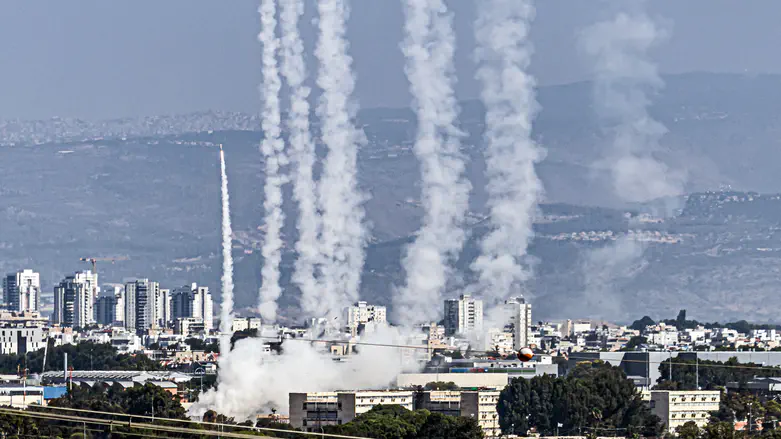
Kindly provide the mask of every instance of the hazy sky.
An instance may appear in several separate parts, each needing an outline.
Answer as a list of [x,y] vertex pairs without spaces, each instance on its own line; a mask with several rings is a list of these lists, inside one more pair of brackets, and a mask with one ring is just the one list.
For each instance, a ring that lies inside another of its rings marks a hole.
[[[49,0],[26,1],[0,0],[0,118],[41,118],[55,115],[94,118],[175,113],[209,109],[259,111],[257,86],[260,79],[257,0],[142,0],[124,1],[84,0],[75,1]],[[694,71],[781,73],[781,58],[777,49],[781,34],[777,19],[781,11],[781,3],[776,0],[699,0],[675,1],[651,0],[648,7],[652,14],[665,17],[672,25],[672,38],[655,53],[663,73]],[[409,100],[400,47],[403,16],[399,0],[353,0],[349,32],[358,79],[357,96],[362,106],[406,106]],[[588,79],[588,66],[576,50],[576,31],[605,15],[608,4],[597,0],[540,0],[531,38],[536,48],[533,71],[543,85]],[[476,97],[477,87],[474,77],[472,23],[479,0],[448,0],[455,13],[458,42],[457,66],[459,74],[459,97]],[[303,33],[310,48],[316,32],[308,20]],[[308,0],[310,19],[315,0]]]

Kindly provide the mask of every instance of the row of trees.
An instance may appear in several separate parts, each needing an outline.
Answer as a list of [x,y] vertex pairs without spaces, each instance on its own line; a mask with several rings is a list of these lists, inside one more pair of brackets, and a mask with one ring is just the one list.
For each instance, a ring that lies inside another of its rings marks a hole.
[[323,433],[351,436],[369,437],[379,439],[480,439],[485,436],[477,420],[472,418],[458,417],[449,416],[424,410],[411,411],[397,405],[379,405],[367,412],[358,416],[352,421],[341,425],[323,427]]
[[119,354],[115,348],[109,344],[86,342],[75,344],[67,344],[55,347],[51,338],[47,350],[43,349],[22,355],[8,354],[0,355],[0,373],[10,374],[26,368],[32,373],[40,373],[44,366],[44,355],[46,351],[46,370],[64,370],[64,354],[68,353],[68,365],[77,370],[161,370],[160,364],[143,354]]
[[660,376],[656,388],[662,390],[696,390],[698,385],[702,390],[716,390],[726,387],[729,382],[737,382],[739,388],[744,387],[746,383],[757,377],[781,377],[781,368],[775,367],[770,367],[755,363],[740,363],[734,356],[725,362],[681,358],[681,357],[664,360],[659,366]]
[[[116,415],[130,415],[160,418],[154,424],[188,428],[198,430],[214,430],[218,428],[223,432],[240,432],[244,434],[277,437],[298,437],[281,433],[255,431],[240,427],[253,426],[251,422],[237,423],[232,419],[211,411],[204,415],[204,424],[176,422],[189,420],[179,398],[160,387],[150,384],[125,389],[120,385],[106,386],[98,383],[94,386],[75,386],[65,395],[49,402],[50,407],[86,410],[91,413],[66,413],[70,415],[126,422],[129,418]],[[0,414],[0,436],[7,438],[40,437],[65,438],[84,437],[84,432],[88,438],[133,438],[140,437],[189,438],[206,438],[211,436],[199,433],[174,433],[145,428],[129,428],[120,424],[111,427],[97,424],[85,424],[41,418],[33,416],[20,416],[9,414]],[[258,427],[294,430],[289,426],[267,420],[258,423]],[[205,423],[234,424],[237,428],[212,426]],[[135,418],[135,422],[152,423],[149,418]],[[47,414],[54,413],[49,409],[37,409]],[[36,411],[35,407],[31,407],[29,411]]]
[[[750,323],[745,320],[740,320],[733,322],[722,323],[716,322],[700,322],[696,320],[688,320],[686,317],[686,310],[681,310],[675,319],[663,319],[658,322],[667,324],[665,325],[675,326],[678,330],[691,329],[701,326],[709,329],[716,328],[726,328],[735,330],[741,333],[747,333],[752,330],[757,329],[781,329],[781,325],[773,324],[754,324]],[[640,319],[636,320],[630,325],[630,329],[638,330],[642,330],[647,326],[654,325],[658,323],[648,316],[644,316]]]
[[578,364],[566,377],[538,376],[531,379],[515,378],[501,393],[497,408],[502,433],[524,435],[532,429],[543,435],[564,435],[589,434],[626,436],[636,434],[647,436],[658,436],[663,429],[659,418],[651,414],[649,407],[641,398],[632,381],[628,379],[620,368],[599,361]]

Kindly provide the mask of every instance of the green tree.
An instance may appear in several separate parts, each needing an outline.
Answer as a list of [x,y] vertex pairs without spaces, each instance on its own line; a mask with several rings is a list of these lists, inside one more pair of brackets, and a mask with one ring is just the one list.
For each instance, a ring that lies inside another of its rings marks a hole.
[[556,433],[558,424],[562,424],[561,430],[575,432],[598,428],[605,429],[622,429],[629,433],[658,434],[661,430],[661,421],[650,413],[650,409],[641,399],[632,381],[628,380],[621,369],[599,362],[579,364],[567,377],[557,378],[549,376],[535,377],[529,380],[521,378],[513,379],[501,393],[497,408],[502,433],[524,435],[533,426],[541,435],[552,435]]
[[378,405],[368,412],[360,415],[350,422],[339,426],[330,426],[322,427],[325,433],[367,437],[382,439],[483,439],[483,432],[476,420],[469,418],[458,418],[430,412],[423,410],[410,411],[397,405]]
[[647,339],[646,337],[638,336],[633,336],[622,349],[622,350],[626,351],[629,351],[633,350],[643,344],[647,344]]
[[781,376],[781,368],[764,366],[760,364],[750,363],[740,363],[735,356],[724,362],[705,360],[700,360],[698,368],[695,359],[684,359],[679,357],[665,360],[659,365],[660,377],[658,383],[671,380],[670,372],[671,370],[670,363],[672,359],[672,381],[678,382],[678,390],[695,390],[698,383],[700,388],[707,390],[715,390],[722,387],[726,387],[728,383],[733,382],[737,383],[738,387],[743,387],[756,376],[769,377],[776,377]]
[[735,431],[733,423],[727,422],[711,422],[703,428],[700,438],[703,439],[731,439],[733,438],[738,439],[744,436],[743,435]]
[[446,382],[438,381],[436,382],[429,382],[424,386],[424,390],[435,390],[439,391],[446,390],[458,390],[460,387],[453,382]]
[[675,429],[677,437],[681,439],[698,439],[700,435],[700,429],[694,421],[689,421],[684,424],[680,426]]
[[632,323],[629,328],[635,330],[642,331],[648,326],[654,325],[657,323],[648,316],[643,316],[640,320],[636,320]]

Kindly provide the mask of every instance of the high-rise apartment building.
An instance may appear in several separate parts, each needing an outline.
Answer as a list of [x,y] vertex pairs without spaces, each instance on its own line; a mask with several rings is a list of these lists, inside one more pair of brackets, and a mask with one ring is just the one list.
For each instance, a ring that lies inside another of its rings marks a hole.
[[99,291],[97,274],[90,271],[83,271],[67,277],[54,288],[54,310],[52,316],[52,322],[68,327],[77,327],[82,328],[95,323],[94,304]]
[[28,269],[19,272],[10,274],[3,278],[2,286],[4,295],[5,305],[8,310],[17,312],[30,311],[38,311],[40,299],[40,277],[38,272]]
[[101,325],[111,325],[116,321],[117,299],[115,295],[110,295],[108,296],[100,296],[95,303],[95,322]]
[[468,295],[462,295],[457,299],[451,299],[445,300],[444,313],[445,316],[444,323],[447,335],[460,334],[481,333],[483,328],[483,300],[475,299]]
[[159,284],[145,279],[142,279],[126,283],[125,288],[125,323],[125,328],[132,331],[141,332],[151,328],[158,327],[158,316],[160,299],[160,291]]
[[513,328],[513,346],[515,350],[528,346],[531,336],[531,328],[532,322],[531,311],[532,307],[530,303],[526,303],[526,300],[522,297],[508,299],[505,303],[505,307],[509,314],[510,323]]
[[174,321],[181,319],[193,318],[202,320],[206,331],[213,329],[213,303],[211,294],[208,287],[200,287],[194,283],[192,284],[183,286],[174,290],[170,298],[171,320]]

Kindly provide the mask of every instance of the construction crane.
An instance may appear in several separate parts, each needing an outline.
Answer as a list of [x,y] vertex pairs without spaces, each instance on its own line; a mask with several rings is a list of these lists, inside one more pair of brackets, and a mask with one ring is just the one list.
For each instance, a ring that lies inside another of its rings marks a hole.
[[100,258],[88,257],[84,257],[80,258],[80,261],[85,262],[91,263],[92,267],[92,273],[97,275],[97,270],[96,265],[98,261],[104,262],[104,261],[113,263],[116,261],[121,261],[129,259],[125,256],[121,256],[119,257],[104,257]]

